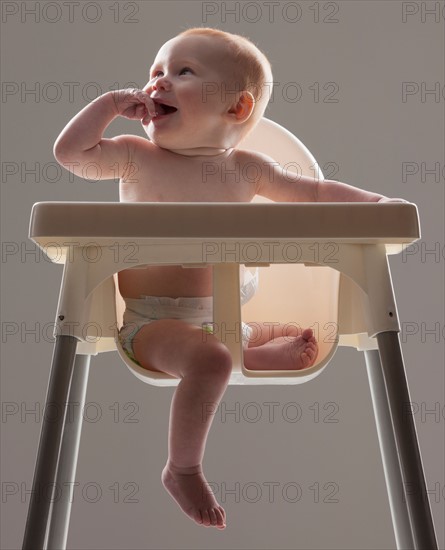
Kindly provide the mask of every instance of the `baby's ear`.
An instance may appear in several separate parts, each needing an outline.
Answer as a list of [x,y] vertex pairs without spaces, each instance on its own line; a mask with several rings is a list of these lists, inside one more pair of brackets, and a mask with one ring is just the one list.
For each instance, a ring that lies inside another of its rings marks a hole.
[[241,93],[236,105],[228,112],[235,114],[238,122],[243,122],[249,118],[253,112],[255,104],[255,100],[251,92],[245,90]]

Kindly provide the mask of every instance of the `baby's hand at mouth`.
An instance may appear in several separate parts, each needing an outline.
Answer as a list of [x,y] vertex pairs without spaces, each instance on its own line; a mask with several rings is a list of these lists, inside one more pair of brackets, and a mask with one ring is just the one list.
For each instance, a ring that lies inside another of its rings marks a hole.
[[141,120],[142,124],[148,124],[153,117],[157,114],[154,101],[149,97],[148,93],[142,90],[131,88],[111,92],[112,94],[117,113],[118,115],[131,120]]

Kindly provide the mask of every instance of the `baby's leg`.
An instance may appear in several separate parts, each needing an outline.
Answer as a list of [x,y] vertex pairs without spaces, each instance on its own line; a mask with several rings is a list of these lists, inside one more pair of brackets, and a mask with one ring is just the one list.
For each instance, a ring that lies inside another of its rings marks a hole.
[[266,323],[262,322],[251,322],[246,324],[252,327],[252,335],[248,345],[249,348],[258,347],[263,345],[268,342],[284,337],[290,342],[294,337],[301,336],[303,329],[296,324],[290,323],[285,324],[273,322]]
[[187,515],[200,524],[207,526],[213,525],[219,528],[225,528],[225,513],[214,497],[203,475],[202,463],[207,437],[216,409],[229,381],[232,367],[231,355],[225,346],[213,335],[203,334],[202,329],[179,320],[166,319],[157,321],[143,327],[137,334],[132,346],[136,358],[143,367],[164,372],[181,379],[172,400],[169,430],[169,458],[163,472],[162,479],[165,487]]

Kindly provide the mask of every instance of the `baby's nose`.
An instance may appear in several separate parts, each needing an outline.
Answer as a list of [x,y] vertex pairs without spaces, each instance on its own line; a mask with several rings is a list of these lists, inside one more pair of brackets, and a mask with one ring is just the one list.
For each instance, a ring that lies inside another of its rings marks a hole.
[[163,89],[170,87],[170,82],[166,76],[162,76],[164,77],[159,77],[153,84],[153,88],[156,89],[161,88],[165,88]]

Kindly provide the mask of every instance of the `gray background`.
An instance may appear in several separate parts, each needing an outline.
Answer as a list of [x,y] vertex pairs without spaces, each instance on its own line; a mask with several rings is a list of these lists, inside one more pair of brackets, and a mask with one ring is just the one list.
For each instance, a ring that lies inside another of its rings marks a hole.
[[[96,95],[132,82],[142,87],[148,79],[148,68],[161,45],[186,27],[207,25],[250,37],[270,58],[277,87],[266,115],[299,136],[317,158],[326,176],[390,196],[401,197],[418,204],[423,239],[407,254],[389,258],[402,328],[403,349],[416,421],[440,547],[444,545],[444,191],[444,14],[426,15],[421,9],[445,9],[442,2],[409,2],[413,14],[404,18],[402,1],[289,2],[276,6],[273,16],[264,2],[107,2],[72,4],[48,2],[4,2],[2,29],[2,244],[2,344],[1,385],[3,408],[1,428],[2,522],[1,546],[6,549],[21,548],[53,347],[52,328],[63,267],[49,263],[27,237],[31,206],[38,201],[119,201],[118,184],[113,181],[88,182],[56,168],[51,147],[65,124]],[[197,527],[179,509],[161,485],[160,474],[166,458],[168,418],[173,389],[147,386],[132,375],[114,352],[96,356],[92,361],[68,545],[72,549],[157,549],[208,548],[391,549],[395,544],[363,356],[351,348],[340,348],[327,370],[315,380],[302,386],[229,387],[221,405],[227,410],[239,409],[238,420],[220,408],[209,436],[204,466],[208,480],[218,485],[216,494],[227,513],[228,527],[224,532]],[[142,135],[139,123],[120,120],[109,126],[106,136],[130,132]],[[407,162],[418,168],[418,173],[403,180],[402,165]],[[410,82],[420,90],[402,100],[403,82]],[[421,174],[422,162],[427,169],[439,164],[441,175]],[[442,95],[421,95],[422,86],[432,90],[437,82]],[[277,403],[274,417],[269,420],[268,402]],[[295,102],[295,87],[291,82],[299,84],[302,96]],[[205,18],[202,10],[213,9],[218,12]],[[436,327],[438,334],[427,334],[424,330]],[[301,417],[294,422],[296,407],[297,403]],[[270,499],[268,488],[277,486]],[[36,88],[36,94],[22,94]]]

